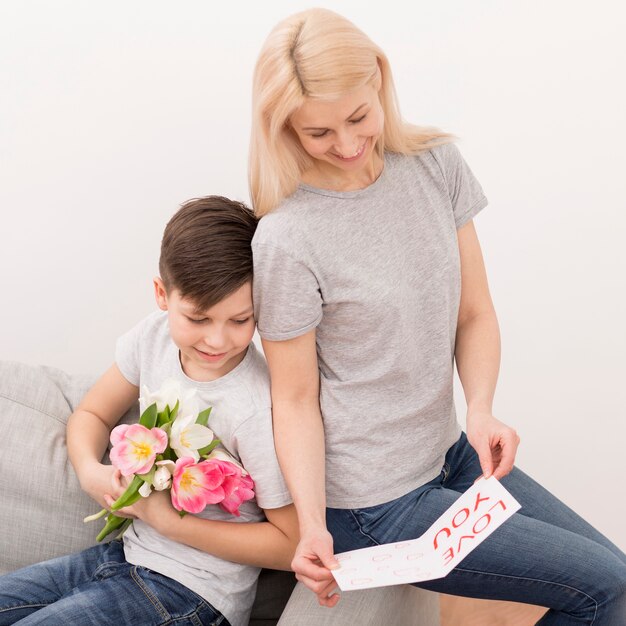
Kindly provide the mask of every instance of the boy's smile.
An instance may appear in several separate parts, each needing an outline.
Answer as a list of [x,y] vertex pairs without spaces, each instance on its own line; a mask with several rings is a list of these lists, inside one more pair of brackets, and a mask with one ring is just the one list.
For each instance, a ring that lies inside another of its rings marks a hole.
[[247,282],[228,296],[205,311],[198,311],[193,302],[182,298],[177,289],[172,289],[168,294],[161,279],[157,278],[155,282],[155,294],[158,306],[168,312],[170,336],[179,349],[182,369],[189,378],[199,381],[209,381],[222,377],[236,367],[244,358],[255,329],[253,314],[251,282]]
[[227,353],[220,353],[214,354],[203,351],[197,348],[194,348],[199,356],[203,359],[209,362],[215,362],[220,360]]

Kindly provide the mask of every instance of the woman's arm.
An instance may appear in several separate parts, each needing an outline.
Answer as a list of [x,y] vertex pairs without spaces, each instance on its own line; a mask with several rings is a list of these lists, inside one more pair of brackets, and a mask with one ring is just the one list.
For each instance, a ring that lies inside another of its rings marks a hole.
[[498,323],[490,295],[481,250],[474,226],[471,221],[458,230],[458,240],[461,268],[461,295],[456,337],[455,360],[467,403],[467,432],[468,440],[478,454],[483,472],[486,477],[492,474],[499,479],[509,473],[513,467],[519,439],[515,431],[492,416],[492,407],[500,361],[500,339]]
[[334,606],[339,599],[338,594],[329,598],[328,594],[337,587],[330,571],[339,565],[333,555],[333,540],[326,528],[325,515],[325,453],[324,432],[319,403],[319,375],[317,357],[315,329],[301,336],[287,341],[263,341],[264,352],[270,369],[274,434],[277,454],[283,473],[297,509],[301,536],[292,565],[298,579],[317,594],[321,605]]
[[111,466],[102,464],[101,460],[107,448],[110,432],[122,416],[139,398],[139,389],[126,380],[116,365],[112,365],[87,393],[74,413],[70,416],[67,426],[67,437],[68,455],[79,479],[82,489],[105,508],[107,505],[103,494],[110,492],[112,475],[115,469]]

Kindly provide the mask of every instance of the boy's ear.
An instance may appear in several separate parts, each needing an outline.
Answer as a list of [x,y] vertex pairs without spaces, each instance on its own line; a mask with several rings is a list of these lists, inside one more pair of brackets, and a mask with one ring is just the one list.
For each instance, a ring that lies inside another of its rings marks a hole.
[[161,310],[166,311],[168,310],[167,293],[165,286],[162,279],[157,276],[153,280],[155,294],[155,298],[157,305]]

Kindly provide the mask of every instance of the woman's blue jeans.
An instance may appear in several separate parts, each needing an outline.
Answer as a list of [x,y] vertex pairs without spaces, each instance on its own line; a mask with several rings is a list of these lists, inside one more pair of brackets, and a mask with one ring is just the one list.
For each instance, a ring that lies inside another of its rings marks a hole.
[[100,544],[79,553],[54,559],[27,567],[0,577],[0,625],[16,624],[20,626],[129,625],[155,626],[159,625],[186,626],[228,626],[228,621],[205,600],[178,582],[145,568],[129,564],[125,559],[121,540]]
[[[585,521],[516,467],[502,482],[523,507],[473,551],[446,578],[415,584],[419,587],[448,594],[477,598],[517,601],[551,608],[538,624],[564,625],[626,626],[626,555]],[[441,473],[436,479],[393,501],[362,509],[327,509],[327,526],[334,538],[335,553],[381,544],[417,538],[482,474],[477,455],[464,434],[448,452]]]

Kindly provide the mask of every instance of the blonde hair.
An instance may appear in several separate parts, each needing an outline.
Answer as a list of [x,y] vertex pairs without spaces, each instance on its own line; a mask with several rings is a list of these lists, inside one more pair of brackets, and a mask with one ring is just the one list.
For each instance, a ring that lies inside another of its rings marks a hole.
[[371,82],[380,80],[379,96],[384,115],[384,130],[375,147],[381,159],[385,150],[407,154],[415,154],[451,140],[451,135],[432,128],[418,127],[403,121],[399,110],[389,62],[381,49],[347,19],[327,9],[312,9],[291,16],[278,24],[269,35],[260,53],[254,72],[252,109],[253,113],[249,163],[249,184],[254,211],[260,217],[268,213],[297,188],[304,171],[311,167],[312,160],[289,125],[290,116],[302,106],[307,98],[332,101]]

